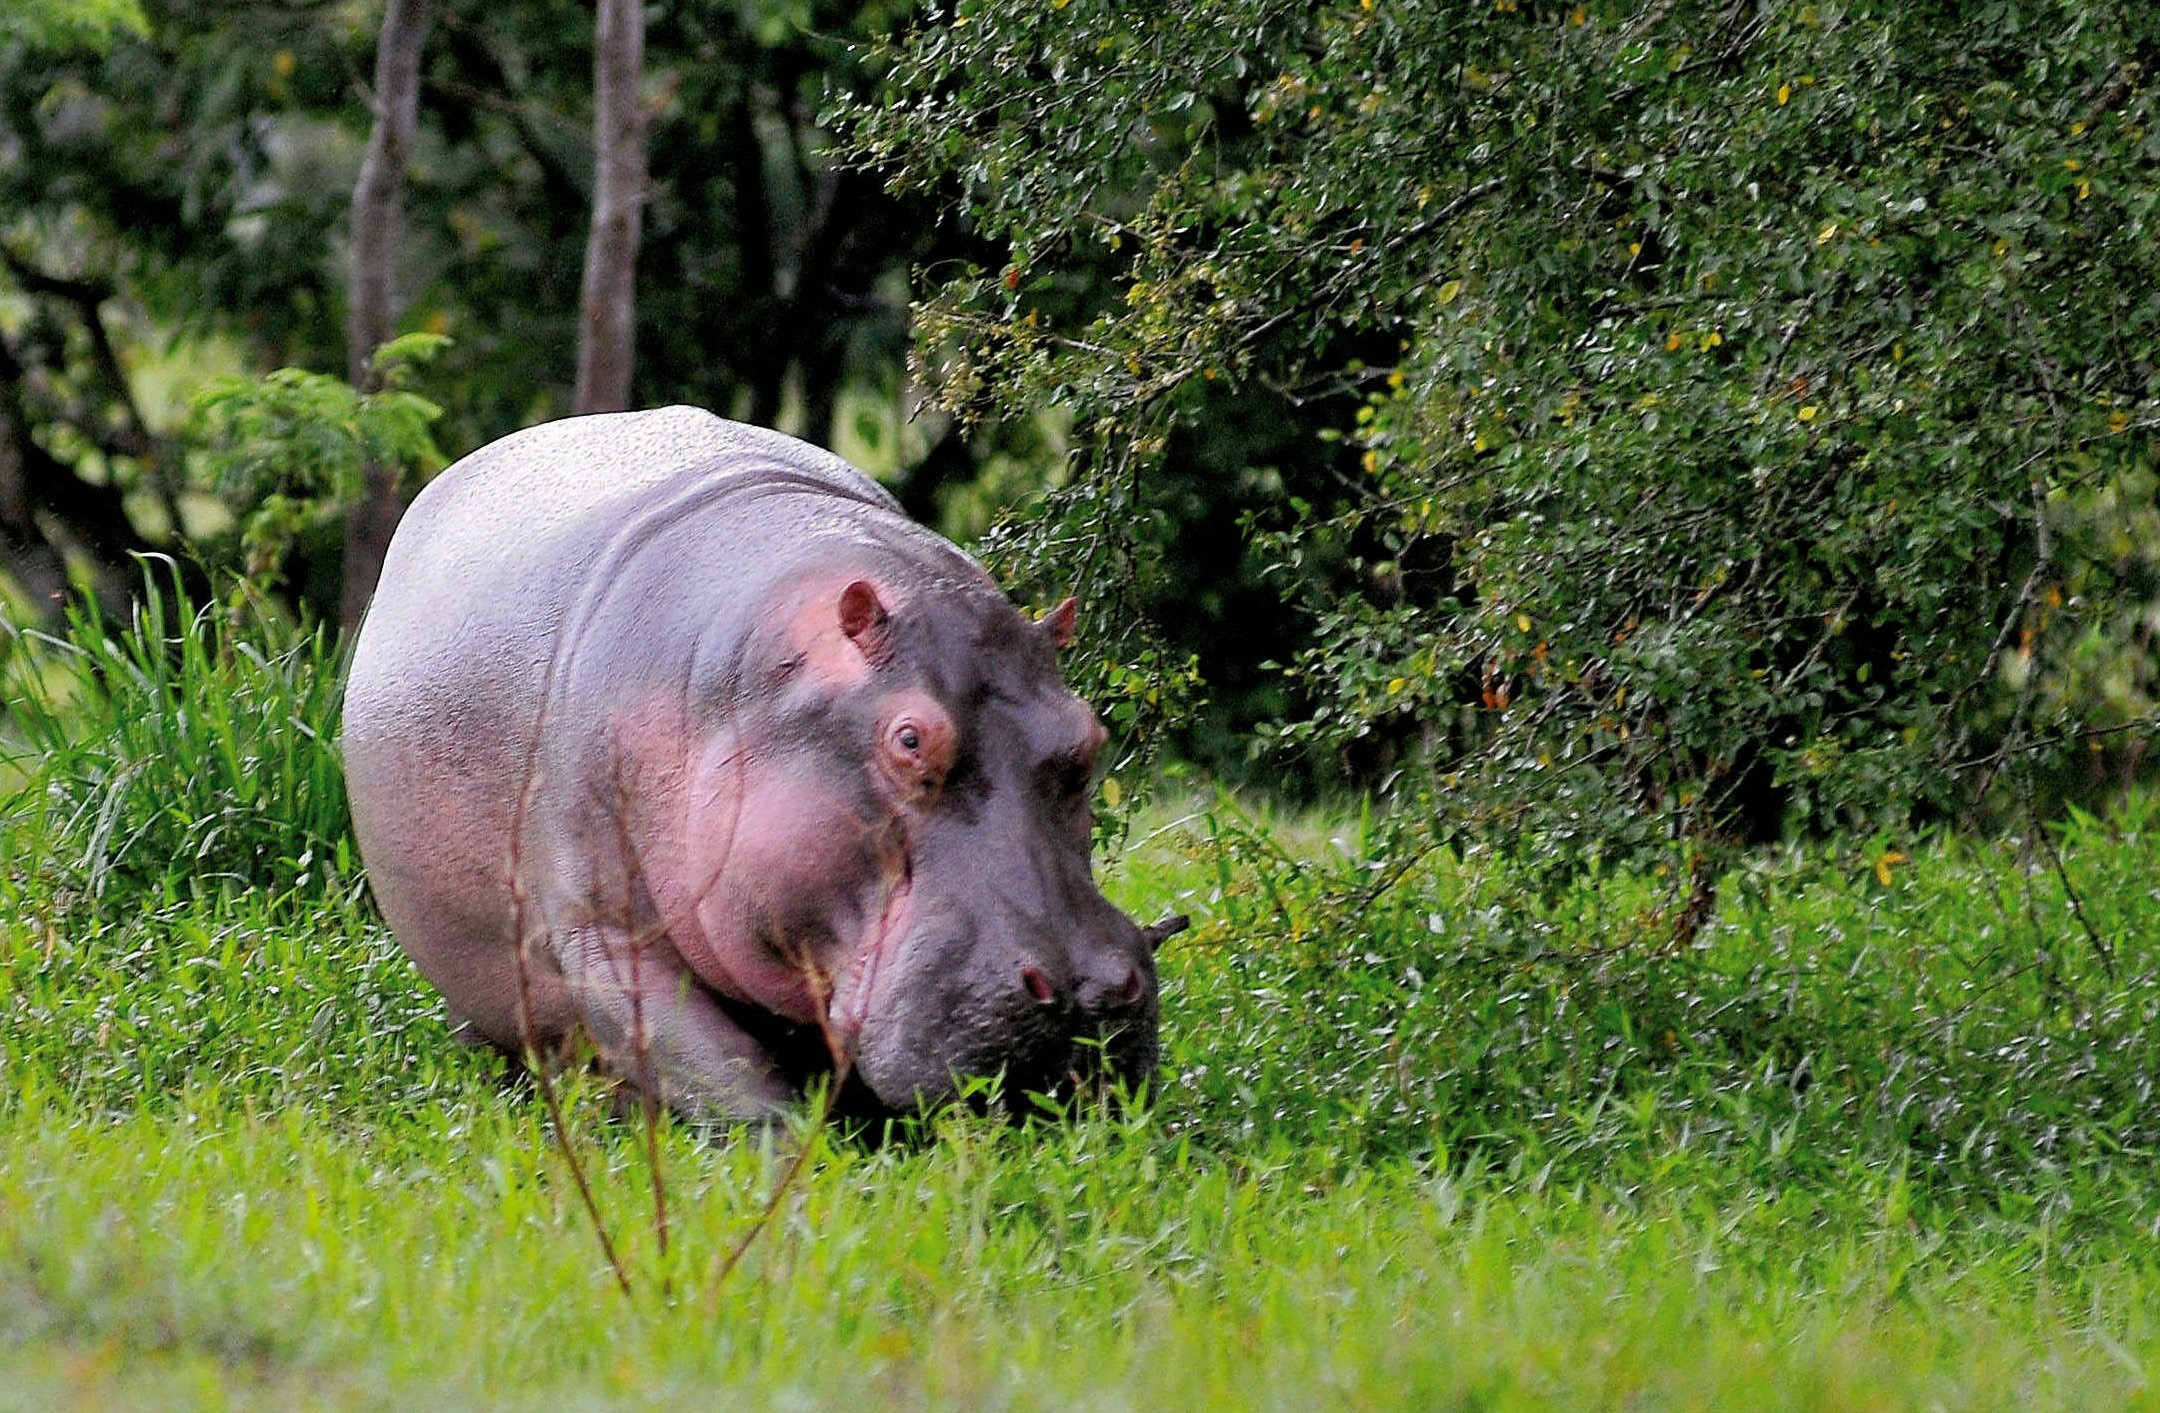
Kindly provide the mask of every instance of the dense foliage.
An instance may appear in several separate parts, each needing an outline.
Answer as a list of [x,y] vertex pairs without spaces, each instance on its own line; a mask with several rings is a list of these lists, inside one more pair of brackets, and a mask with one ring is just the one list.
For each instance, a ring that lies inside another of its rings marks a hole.
[[1078,0],[1036,7],[959,3],[891,50],[888,96],[855,114],[857,151],[901,188],[938,191],[1008,255],[948,278],[926,312],[920,357],[948,406],[966,415],[1063,405],[1078,419],[1078,473],[1011,556],[1054,571],[1071,545],[1106,541],[1146,558],[1142,511],[1229,388],[1336,408],[1334,462],[1252,516],[1251,560],[1314,614],[1312,646],[1291,662],[1281,744],[1419,766],[1392,781],[1476,835],[1520,837],[1560,869],[1620,856],[1704,857],[1791,825],[1893,828],[2027,793],[2044,772],[2133,766],[2153,726],[2160,564],[2153,535],[2160,398],[2159,19],[2148,7],[2070,3],[1896,4],[1343,3],[1312,9],[1236,0],[1172,7]]
[[0,682],[11,705],[10,734],[0,738],[0,813],[9,837],[8,868],[0,893],[25,914],[94,934],[97,919],[129,918],[150,902],[271,891],[329,877],[333,887],[354,889],[358,872],[336,739],[341,667],[326,629],[299,634],[235,620],[226,610],[193,607],[155,574],[126,624],[106,624],[92,605],[77,613],[65,638],[44,638],[45,653],[17,653],[0,660]]

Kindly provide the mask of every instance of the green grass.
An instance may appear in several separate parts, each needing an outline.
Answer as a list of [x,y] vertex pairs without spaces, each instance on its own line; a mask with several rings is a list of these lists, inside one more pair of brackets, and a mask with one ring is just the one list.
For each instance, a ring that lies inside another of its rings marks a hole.
[[1180,906],[1197,924],[1164,951],[1166,1066],[1151,1108],[1015,1127],[955,1114],[883,1147],[824,1132],[774,1222],[724,1283],[715,1278],[803,1135],[749,1130],[717,1145],[670,1126],[660,1146],[673,1240],[658,1251],[642,1139],[590,1084],[572,1094],[575,1140],[633,1283],[617,1291],[532,1090],[457,1044],[368,905],[343,832],[325,646],[256,651],[174,615],[118,635],[84,624],[28,692],[29,653],[7,661],[19,791],[0,807],[0,1406],[354,1406],[1435,1407],[2093,1408],[2160,1404],[2160,801],[2065,824],[2062,857],[2110,962],[2073,921],[2045,855],[2010,841],[1922,840],[1880,881],[1883,840],[1819,846],[1753,861],[1694,947],[1662,945],[1666,880],[1606,877],[1559,898],[1527,894],[1504,860],[1434,860],[1368,903],[1375,835],[1355,816],[1251,817],[1218,800],[1143,822],[1109,886],[1137,914]]

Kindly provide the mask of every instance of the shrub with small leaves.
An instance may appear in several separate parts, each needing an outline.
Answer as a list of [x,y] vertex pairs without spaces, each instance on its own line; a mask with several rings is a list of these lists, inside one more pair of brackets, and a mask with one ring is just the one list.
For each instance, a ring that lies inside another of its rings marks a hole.
[[1304,701],[1272,734],[1288,750],[1386,749],[1414,849],[1441,838],[1518,837],[1558,873],[1654,859],[1707,878],[1735,842],[1797,828],[1873,831],[2029,800],[2025,786],[2103,733],[2152,732],[2150,522],[2160,413],[2160,18],[2144,8],[2041,4],[1408,4],[1371,0],[1287,9],[1269,0],[1211,0],[1177,8],[1084,0],[1044,7],[959,3],[891,49],[885,98],[853,113],[854,151],[900,184],[946,190],[1005,259],[948,275],[923,309],[922,369],[955,411],[1008,416],[1055,404],[1075,416],[1076,475],[1026,533],[1048,555],[1132,542],[1131,493],[1216,383],[1353,397],[1330,496],[1282,503],[1254,529],[1284,591],[1313,611],[1315,645],[1285,666]]

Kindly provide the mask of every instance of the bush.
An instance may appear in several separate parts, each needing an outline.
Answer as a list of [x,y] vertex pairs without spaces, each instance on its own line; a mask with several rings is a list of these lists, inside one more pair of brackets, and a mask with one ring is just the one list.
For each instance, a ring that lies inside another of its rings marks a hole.
[[1336,819],[1329,839],[1297,848],[1290,830],[1219,807],[1185,837],[1184,905],[1208,919],[1171,949],[1163,1112],[1198,1143],[1320,1145],[1349,1168],[1407,1153],[1527,1180],[1655,1185],[1662,1165],[1689,1164],[1752,1184],[1833,1189],[1860,1173],[1903,1172],[1914,1193],[1957,1207],[2081,1202],[2119,1217],[2147,1203],[2145,1169],[2160,1146],[2160,955],[2148,943],[2160,800],[2141,794],[2110,820],[2075,815],[2063,832],[2059,876],[2030,839],[1978,844],[1949,837],[1889,857],[1845,846],[1765,853],[1722,882],[1727,906],[1684,947],[1670,946],[1671,878],[1618,872],[1587,878],[1547,900],[1537,859],[1514,853],[1427,857],[1405,874],[1369,821]]
[[893,48],[888,94],[855,114],[856,152],[903,184],[941,188],[1009,259],[957,272],[930,293],[921,361],[956,412],[1013,416],[1053,404],[1075,415],[1076,475],[1027,534],[1040,546],[1146,547],[1147,479],[1222,383],[1276,393],[1287,410],[1343,397],[1331,480],[1283,494],[1256,522],[1255,556],[1314,617],[1315,643],[1285,667],[1302,698],[1273,735],[1282,748],[1374,760],[1416,821],[1396,853],[1451,839],[1513,840],[1560,878],[1621,858],[1715,875],[1739,841],[1798,831],[1887,831],[2011,804],[2108,733],[2151,730],[2152,573],[2131,543],[2152,511],[2160,326],[2160,19],[2060,0],[2034,5],[1340,4],[1289,17],[1263,0],[1212,0],[1196,6],[958,7]]

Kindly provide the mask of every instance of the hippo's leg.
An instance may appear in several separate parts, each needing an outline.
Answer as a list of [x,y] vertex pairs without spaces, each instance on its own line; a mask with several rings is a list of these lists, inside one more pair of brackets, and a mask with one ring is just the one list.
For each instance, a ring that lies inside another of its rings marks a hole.
[[577,1011],[609,1071],[635,1085],[654,1085],[663,1104],[697,1120],[765,1118],[781,1112],[795,1096],[764,1049],[732,1021],[666,945],[640,941],[621,928],[590,925],[571,929],[558,939],[558,956]]

